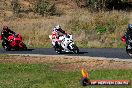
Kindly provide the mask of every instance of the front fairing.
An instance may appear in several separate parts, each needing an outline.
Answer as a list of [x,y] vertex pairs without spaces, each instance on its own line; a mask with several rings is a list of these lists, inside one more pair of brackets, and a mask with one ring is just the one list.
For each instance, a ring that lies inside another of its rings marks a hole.
[[20,44],[22,41],[22,37],[18,34],[17,36],[11,35],[13,36],[9,36],[9,40],[13,42],[10,43],[10,46],[15,47],[21,46],[20,45]]

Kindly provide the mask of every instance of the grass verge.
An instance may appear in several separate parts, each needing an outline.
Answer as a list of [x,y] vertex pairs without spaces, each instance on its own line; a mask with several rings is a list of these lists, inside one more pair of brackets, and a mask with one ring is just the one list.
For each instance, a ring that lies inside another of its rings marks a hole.
[[[56,71],[53,69],[54,65],[55,64],[47,64],[43,63],[37,64],[19,64],[7,63],[5,64],[1,63],[0,66],[0,87],[3,88],[82,88],[82,87],[79,82],[79,81],[81,77],[81,72],[79,71]],[[132,74],[131,76],[132,70],[105,70],[101,69],[103,70],[98,70],[92,71],[91,75],[90,76],[91,79],[127,79],[132,80]],[[111,86],[108,88],[132,88],[129,86]],[[105,88],[108,86],[96,86],[98,88]],[[95,86],[92,86],[89,88],[95,88]]]

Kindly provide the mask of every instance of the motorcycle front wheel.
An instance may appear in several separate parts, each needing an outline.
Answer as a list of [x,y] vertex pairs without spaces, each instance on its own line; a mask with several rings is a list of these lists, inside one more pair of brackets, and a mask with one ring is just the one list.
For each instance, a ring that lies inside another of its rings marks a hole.
[[27,48],[26,44],[22,43],[23,49],[23,50],[27,50]]
[[128,46],[126,46],[126,51],[128,55],[132,58],[132,49],[128,49]]
[[79,53],[79,49],[78,48],[74,43],[73,48],[73,53],[78,54]]

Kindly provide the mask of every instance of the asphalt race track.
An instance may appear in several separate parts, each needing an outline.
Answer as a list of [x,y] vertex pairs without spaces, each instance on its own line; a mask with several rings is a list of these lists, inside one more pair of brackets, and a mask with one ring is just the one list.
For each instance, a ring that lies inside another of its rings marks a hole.
[[[64,55],[77,56],[84,56],[97,57],[101,57],[112,58],[127,59],[131,59],[131,57],[129,57],[125,50],[125,48],[123,49],[118,49],[104,48],[97,48],[99,49],[93,48],[88,48],[86,49],[80,49],[80,53],[79,54],[67,53],[60,54],[60,55]],[[26,51],[5,51],[5,50],[1,48],[0,50],[0,54],[34,54],[49,55],[59,55],[53,50],[55,49],[49,48],[39,48],[29,49]]]

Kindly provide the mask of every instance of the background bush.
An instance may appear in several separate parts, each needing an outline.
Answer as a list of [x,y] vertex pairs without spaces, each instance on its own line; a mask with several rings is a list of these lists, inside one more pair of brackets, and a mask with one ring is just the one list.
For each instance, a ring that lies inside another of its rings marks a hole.
[[100,10],[108,9],[111,10],[115,9],[120,10],[120,9],[125,10],[131,8],[132,8],[132,5],[127,1],[129,0],[76,0],[77,5],[80,7],[83,5],[83,7],[86,7],[92,11],[95,10],[99,11]]
[[34,10],[37,14],[38,13],[43,16],[46,15],[55,15],[56,13],[56,9],[55,4],[48,0],[39,0],[36,4]]
[[11,6],[13,10],[14,13],[19,13],[20,11],[20,9],[19,0],[12,0],[11,2]]

